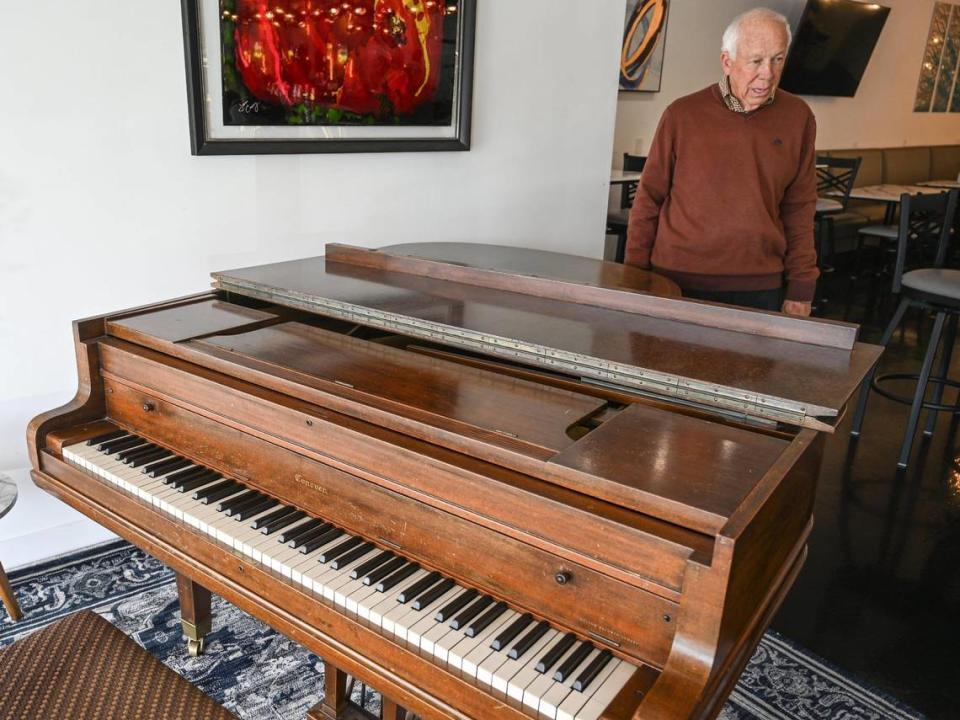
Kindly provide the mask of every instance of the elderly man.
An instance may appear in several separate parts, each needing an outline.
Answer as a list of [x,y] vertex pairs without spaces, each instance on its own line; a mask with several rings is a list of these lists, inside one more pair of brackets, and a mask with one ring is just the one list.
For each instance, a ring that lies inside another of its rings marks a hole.
[[813,238],[816,197],[815,154],[815,119],[809,107],[799,98],[777,88],[792,33],[784,16],[766,9],[754,9],[735,18],[723,35],[721,59],[723,76],[719,83],[673,102],[663,114],[650,151],[629,220],[625,263],[652,269],[674,279],[688,297],[809,316],[818,273]]

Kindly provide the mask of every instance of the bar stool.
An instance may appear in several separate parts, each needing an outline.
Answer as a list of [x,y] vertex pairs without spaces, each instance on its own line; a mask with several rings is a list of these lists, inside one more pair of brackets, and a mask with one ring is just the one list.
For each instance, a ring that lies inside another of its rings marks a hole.
[[[960,383],[947,378],[960,314],[960,270],[944,268],[957,205],[958,189],[948,193],[911,196],[905,193],[901,198],[901,211],[892,289],[901,296],[900,302],[882,337],[881,344],[886,347],[909,307],[918,307],[936,313],[920,373],[895,373],[877,374],[879,361],[863,381],[851,432],[854,437],[860,436],[870,391],[874,390],[888,399],[912,405],[898,460],[899,468],[907,468],[921,409],[929,410],[923,435],[932,436],[938,411],[960,412],[960,406],[941,404],[944,386],[960,387]],[[936,255],[933,266],[904,272],[908,243],[920,243],[936,237]],[[896,395],[882,386],[885,381],[917,379],[916,388],[912,398]],[[941,339],[945,339],[937,375],[930,375]],[[925,398],[929,382],[934,384],[933,399],[928,402]],[[948,329],[944,338],[944,326]]]
[[[624,261],[626,238],[630,212],[639,183],[633,182],[623,184],[621,188],[620,209],[608,213],[607,217],[606,228],[608,234],[613,234],[617,236],[617,243],[614,261],[620,263]],[[646,162],[646,156],[634,155],[623,153],[623,170],[627,172],[642,172]]]
[[815,221],[817,229],[817,247],[818,263],[822,271],[827,272],[833,268],[825,261],[832,253],[834,218],[845,212],[849,202],[850,194],[855,183],[862,161],[862,157],[848,158],[837,158],[826,156],[816,156],[817,191],[818,195],[815,214]]

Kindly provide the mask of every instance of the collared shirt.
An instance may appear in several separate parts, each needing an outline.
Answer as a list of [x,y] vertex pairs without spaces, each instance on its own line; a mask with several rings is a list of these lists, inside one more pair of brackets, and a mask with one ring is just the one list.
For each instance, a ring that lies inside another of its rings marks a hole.
[[753,110],[746,109],[738,98],[732,92],[730,87],[729,76],[723,75],[719,83],[719,88],[724,102],[728,109],[737,113],[746,114],[753,112],[773,103],[775,94],[775,89],[770,95],[764,103],[760,107]]

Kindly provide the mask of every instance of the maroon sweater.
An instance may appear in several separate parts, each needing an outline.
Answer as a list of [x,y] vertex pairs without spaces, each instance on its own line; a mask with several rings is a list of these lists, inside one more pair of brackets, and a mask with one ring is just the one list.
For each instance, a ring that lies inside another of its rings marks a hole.
[[625,263],[654,269],[676,280],[682,288],[698,290],[758,290],[778,288],[786,282],[786,300],[811,301],[818,275],[813,238],[816,197],[815,152],[816,121],[808,106],[795,96],[778,89],[773,103],[747,115],[728,110],[716,84],[672,103],[663,114],[652,145],[630,215]]

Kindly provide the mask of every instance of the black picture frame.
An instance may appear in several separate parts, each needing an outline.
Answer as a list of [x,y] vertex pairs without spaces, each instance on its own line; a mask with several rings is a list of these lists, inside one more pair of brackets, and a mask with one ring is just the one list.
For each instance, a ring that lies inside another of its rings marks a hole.
[[[445,36],[443,52],[450,59],[443,71],[452,73],[452,93],[449,104],[449,122],[417,124],[416,120],[376,123],[367,118],[362,122],[311,124],[295,126],[272,123],[229,126],[221,120],[225,115],[223,103],[227,93],[223,79],[223,63],[219,19],[223,5],[222,0],[181,0],[191,152],[194,156],[258,154],[411,152],[424,151],[467,151],[470,147],[474,48],[475,44],[476,0],[458,0],[447,4],[456,8],[454,42]],[[204,23],[211,25],[211,10],[215,10],[217,43],[204,42]],[[276,137],[286,132],[292,136]]]

